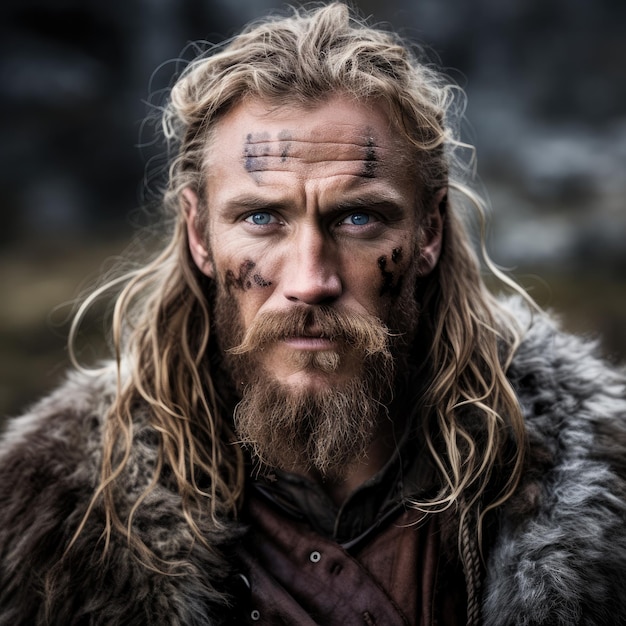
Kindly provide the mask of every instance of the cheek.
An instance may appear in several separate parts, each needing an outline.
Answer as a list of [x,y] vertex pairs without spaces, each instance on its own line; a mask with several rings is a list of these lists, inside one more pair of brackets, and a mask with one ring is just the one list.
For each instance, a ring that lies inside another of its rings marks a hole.
[[260,268],[256,261],[251,258],[247,258],[242,261],[226,263],[220,264],[218,271],[218,279],[228,293],[239,292],[246,292],[257,288],[264,289],[270,288],[273,284],[273,282],[269,275]]
[[223,264],[221,269],[218,273],[218,280],[221,285],[224,296],[236,302],[244,325],[248,325],[258,309],[267,298],[274,282],[253,258],[245,259]]
[[402,246],[390,246],[386,253],[380,250],[354,258],[346,269],[344,276],[346,278],[345,287],[368,312],[386,321],[389,315],[389,311],[399,294],[407,268]]
[[398,245],[390,249],[387,254],[383,254],[376,259],[376,263],[379,273],[378,283],[379,287],[378,294],[380,298],[386,298],[392,301],[397,300],[402,293],[407,282],[411,280],[410,272],[412,255],[406,254],[404,246]]

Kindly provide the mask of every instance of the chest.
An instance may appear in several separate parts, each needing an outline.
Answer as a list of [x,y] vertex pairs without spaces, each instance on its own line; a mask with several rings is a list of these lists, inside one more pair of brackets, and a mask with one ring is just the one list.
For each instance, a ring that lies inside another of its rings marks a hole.
[[430,626],[439,622],[453,626],[465,623],[466,607],[464,579],[459,567],[443,558],[439,539],[440,535],[437,516],[426,517],[413,510],[401,510],[369,535],[366,541],[347,545],[341,545],[316,533],[305,522],[290,518],[261,499],[254,499],[249,504],[251,531],[238,550],[246,597],[240,602],[241,622],[252,624],[290,624],[302,626],[343,626],[355,624],[397,626]]

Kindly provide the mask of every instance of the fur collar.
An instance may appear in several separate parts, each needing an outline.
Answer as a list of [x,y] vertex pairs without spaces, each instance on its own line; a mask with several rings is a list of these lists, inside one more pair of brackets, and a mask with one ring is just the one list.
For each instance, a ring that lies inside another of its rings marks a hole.
[[[220,625],[229,600],[225,590],[230,573],[228,559],[229,545],[240,533],[234,524],[217,528],[209,522],[209,514],[200,524],[203,535],[215,549],[208,549],[193,538],[181,511],[181,498],[173,486],[162,481],[139,508],[134,519],[135,532],[163,560],[180,562],[171,576],[146,568],[133,554],[124,540],[114,533],[106,560],[102,559],[103,514],[101,508],[94,509],[68,558],[59,559],[85,513],[100,476],[102,421],[116,390],[115,369],[110,365],[94,376],[73,372],[63,386],[8,426],[0,448],[0,625],[77,624]],[[122,513],[127,512],[148,484],[156,461],[157,436],[149,425],[146,411],[136,413],[136,442],[121,481],[118,502]],[[47,588],[50,607],[43,606],[44,584]]]
[[486,625],[513,625],[626,624],[626,435],[626,400],[623,374],[615,372],[595,355],[596,344],[560,332],[553,321],[542,315],[532,319],[513,301],[508,305],[529,329],[510,369],[509,376],[517,390],[526,419],[529,437],[529,461],[516,497],[507,502],[500,515],[498,535],[488,561],[483,613]]

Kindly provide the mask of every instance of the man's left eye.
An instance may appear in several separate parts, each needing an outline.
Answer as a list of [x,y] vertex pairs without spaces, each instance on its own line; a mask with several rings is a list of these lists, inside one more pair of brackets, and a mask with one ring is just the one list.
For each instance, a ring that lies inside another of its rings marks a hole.
[[371,216],[367,214],[363,213],[353,213],[348,216],[342,220],[341,224],[360,226],[368,224],[371,220]]
[[274,216],[270,213],[266,212],[258,212],[252,214],[245,218],[245,222],[246,221],[255,225],[266,225],[271,223],[275,220]]

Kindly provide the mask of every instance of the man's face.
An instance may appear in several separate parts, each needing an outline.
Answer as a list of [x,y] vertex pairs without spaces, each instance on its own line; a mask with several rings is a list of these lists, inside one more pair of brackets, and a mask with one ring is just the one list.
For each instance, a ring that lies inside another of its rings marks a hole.
[[[418,206],[420,190],[408,170],[409,158],[382,110],[337,96],[316,108],[269,107],[259,100],[239,104],[219,121],[212,137],[207,165],[206,207],[199,206],[194,193],[186,193],[191,254],[202,272],[218,281],[219,339],[224,351],[240,343],[247,331],[253,331],[266,314],[280,320],[288,313],[302,311],[305,316],[267,342],[254,345],[241,358],[250,366],[237,373],[245,384],[260,376],[298,394],[324,394],[362,376],[363,351],[354,346],[360,339],[341,340],[325,322],[306,315],[311,312],[330,311],[362,320],[391,325],[391,331],[410,332],[414,323],[398,314],[413,297],[412,285],[418,272],[425,275],[436,262],[440,240],[440,217],[433,211],[427,229],[421,229]],[[199,227],[197,214],[209,211],[203,227]]]

